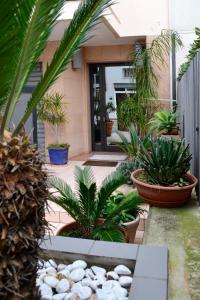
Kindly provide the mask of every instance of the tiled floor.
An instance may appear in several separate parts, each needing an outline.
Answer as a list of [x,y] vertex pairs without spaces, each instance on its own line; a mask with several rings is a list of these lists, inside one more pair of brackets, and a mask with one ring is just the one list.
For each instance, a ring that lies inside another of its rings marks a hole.
[[[74,168],[76,165],[81,166],[84,162],[84,161],[88,159],[88,155],[83,155],[75,158],[77,160],[71,159],[67,165],[61,166],[47,165],[46,167],[50,175],[51,174],[57,176],[69,183],[73,190],[75,184],[73,174]],[[71,223],[73,220],[65,211],[64,209],[54,203],[49,202],[49,207],[46,213],[46,218],[50,225],[50,230],[51,228],[50,234],[54,234],[65,224]],[[105,177],[116,169],[112,167],[92,167],[98,186],[99,186]],[[135,242],[138,243],[143,243],[143,238],[145,225],[145,221],[147,217],[147,214],[145,214],[144,218],[142,218],[137,232]],[[125,193],[129,192],[131,188],[127,186],[123,186],[121,190]],[[144,204],[145,209],[149,210],[148,205]]]

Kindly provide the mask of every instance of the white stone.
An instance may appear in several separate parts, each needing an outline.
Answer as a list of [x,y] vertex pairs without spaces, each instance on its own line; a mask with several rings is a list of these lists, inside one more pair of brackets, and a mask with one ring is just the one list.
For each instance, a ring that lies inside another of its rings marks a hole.
[[79,268],[80,269],[76,269],[71,272],[69,276],[74,282],[76,282],[80,281],[84,278],[85,274],[85,271],[84,270]]
[[116,287],[112,289],[114,290],[113,291],[115,295],[119,298],[123,298],[127,296],[128,292],[127,289],[126,289],[122,287]]
[[47,275],[44,277],[44,282],[52,288],[55,288],[57,285],[59,281],[58,279],[53,276]]
[[121,276],[119,280],[120,285],[123,287],[128,287],[132,284],[133,278],[129,276]]
[[95,292],[97,288],[98,288],[99,284],[100,283],[96,280],[93,280],[94,281],[91,281],[90,286]]
[[95,277],[95,276],[92,270],[88,268],[88,269],[85,270],[85,272],[86,276],[92,279],[96,278]]
[[66,295],[67,297],[67,293],[59,293],[61,294],[57,294],[53,296],[52,300],[64,300],[65,298]]
[[66,266],[68,265],[63,264],[59,264],[57,267],[58,272],[63,270],[68,267]]
[[112,292],[108,292],[102,289],[97,289],[96,292],[96,300],[117,300],[117,296],[113,293]]
[[38,287],[42,285],[43,283],[43,281],[38,278],[36,280],[36,287]]
[[56,269],[53,267],[49,267],[47,268],[46,269],[46,273],[49,275],[55,276],[56,278],[57,273]]
[[81,286],[78,290],[77,293],[78,297],[82,300],[85,300],[90,298],[92,294],[92,292],[91,288],[86,286],[84,287]]
[[105,276],[106,272],[107,271],[103,268],[96,266],[92,266],[91,268],[95,275],[100,276],[98,275]]
[[62,270],[56,274],[58,275],[62,275],[66,277],[69,277],[70,273],[70,271],[66,269]]
[[102,286],[102,288],[103,290],[112,291],[113,287],[113,283],[112,280],[107,280],[109,281],[104,282]]
[[63,279],[61,280],[60,280],[56,286],[56,289],[57,293],[64,293],[68,291],[70,287],[70,284],[68,280],[67,279]]
[[119,275],[131,275],[131,270],[127,267],[123,265],[119,265],[113,270]]
[[40,269],[37,270],[37,275],[46,274],[46,269],[44,268]]
[[66,269],[69,270],[70,273],[72,270],[72,264],[70,264],[66,266]]
[[106,280],[106,278],[102,275],[98,275],[96,276],[96,280],[97,280],[99,285],[102,285]]
[[107,273],[107,278],[111,277],[112,279],[117,280],[119,279],[119,275],[115,272],[113,271],[111,271]]
[[40,286],[41,297],[42,296],[51,296],[52,297],[53,296],[53,292],[51,287],[48,285],[44,283]]
[[87,267],[87,263],[85,261],[81,260],[79,260],[75,261],[72,265],[72,270],[74,270],[80,268],[85,269]]
[[44,263],[44,266],[45,268],[52,267],[51,263],[48,261]]
[[45,296],[41,296],[41,300],[52,300],[52,296],[45,295],[47,296],[43,295]]
[[57,264],[54,260],[50,259],[49,262],[52,267],[57,268]]
[[69,293],[65,296],[64,300],[77,300],[77,298],[75,294],[73,293]]
[[84,286],[90,286],[92,282],[93,281],[89,278],[85,278],[81,281],[81,285]]
[[46,276],[47,276],[46,273],[41,273],[43,274],[40,274],[38,279],[41,281],[43,281]]
[[78,283],[73,284],[72,289],[71,287],[71,291],[74,293],[77,293],[80,288],[82,287],[81,283],[78,282]]

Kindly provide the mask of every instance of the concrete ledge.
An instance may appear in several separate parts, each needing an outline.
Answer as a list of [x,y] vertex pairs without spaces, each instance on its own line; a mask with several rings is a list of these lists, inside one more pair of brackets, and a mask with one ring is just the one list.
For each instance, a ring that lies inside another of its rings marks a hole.
[[72,261],[76,259],[85,259],[90,264],[98,264],[108,266],[115,266],[118,264],[124,264],[133,270],[134,274],[133,278],[133,282],[128,300],[168,300],[168,251],[166,247],[139,246],[135,244],[118,243],[89,240],[56,236],[47,239],[46,241],[42,243],[41,248],[44,250],[42,255],[46,257],[53,258],[62,261]]

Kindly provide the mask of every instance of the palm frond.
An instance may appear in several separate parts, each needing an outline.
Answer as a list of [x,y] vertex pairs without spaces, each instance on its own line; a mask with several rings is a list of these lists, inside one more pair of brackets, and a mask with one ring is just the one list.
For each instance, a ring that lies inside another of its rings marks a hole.
[[100,240],[114,242],[125,242],[125,239],[123,234],[119,227],[116,225],[111,224],[107,224],[106,226],[105,222],[103,225],[99,226],[93,231],[92,238],[97,239],[95,240]]
[[55,203],[57,204],[67,211],[78,223],[82,221],[84,218],[81,206],[80,205],[79,201],[69,185],[64,181],[60,178],[52,176],[48,178],[48,181],[49,187],[56,189],[56,190],[59,194],[59,196],[52,195],[50,200]]
[[6,97],[4,97],[6,104],[5,112],[1,128],[1,136],[3,133],[5,128],[8,128],[12,118],[14,111],[23,89],[31,72],[36,65],[40,56],[46,45],[47,40],[58,17],[65,0],[25,0],[17,12],[17,16],[13,15],[13,18],[17,20],[18,33],[19,47],[15,50],[18,55],[15,55],[15,61],[12,68],[13,74]]
[[105,178],[101,185],[100,189],[98,193],[98,199],[97,203],[96,214],[95,219],[97,220],[100,216],[105,205],[107,200],[116,189],[127,182],[127,177],[123,175],[123,174],[117,171],[115,171]]
[[95,182],[94,175],[92,171],[92,168],[88,167],[84,167],[83,169],[78,166],[76,166],[75,169],[74,173],[75,177],[75,180],[78,186],[80,182],[86,184],[84,185],[88,188],[90,188],[91,185]]
[[66,30],[62,39],[60,45],[56,51],[50,64],[47,68],[45,73],[43,77],[33,93],[31,98],[28,103],[25,113],[21,119],[15,130],[13,135],[17,134],[28,119],[31,113],[45,93],[58,77],[66,68],[72,56],[86,40],[88,31],[95,25],[97,24],[102,13],[108,6],[111,2],[111,0],[89,0],[85,1],[82,1],[73,18],[69,26]]

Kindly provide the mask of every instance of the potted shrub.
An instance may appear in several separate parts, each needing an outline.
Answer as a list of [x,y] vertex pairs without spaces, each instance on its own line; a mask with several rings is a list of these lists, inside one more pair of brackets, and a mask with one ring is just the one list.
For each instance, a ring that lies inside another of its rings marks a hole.
[[[126,197],[124,196],[119,206],[117,206],[111,211],[105,215],[105,211],[108,204],[108,200],[114,191],[120,186],[126,182],[127,178],[119,172],[115,172],[109,175],[102,183],[101,187],[97,191],[97,186],[91,168],[87,167],[83,169],[76,167],[75,170],[75,179],[77,191],[73,192],[69,185],[61,179],[54,177],[49,177],[49,183],[50,187],[54,188],[59,195],[52,194],[51,200],[66,210],[66,211],[75,221],[62,227],[58,234],[81,238],[101,240],[122,242],[126,240],[126,235],[123,228],[119,222],[119,216],[122,211],[129,211],[134,210],[136,217],[136,213],[138,210],[138,198],[131,194]],[[137,218],[137,226],[139,222]],[[134,197],[137,200],[133,201]]]
[[112,102],[110,101],[109,101],[106,106],[106,136],[109,137],[111,136],[112,132],[112,130],[114,122],[111,120],[110,119],[109,113],[110,115],[110,113],[115,111],[116,110]]
[[115,194],[110,196],[104,209],[102,214],[103,218],[107,219],[108,218],[113,215],[114,212],[115,216],[115,221],[122,226],[123,229],[125,233],[126,239],[129,243],[134,243],[136,233],[140,220],[140,215],[145,211],[139,206],[142,202],[142,200],[140,196],[139,196],[137,192],[133,191],[134,192],[131,192],[126,196],[122,193],[119,192]]
[[62,94],[56,92],[51,94],[47,94],[42,100],[39,105],[38,110],[38,118],[51,125],[50,127],[55,138],[55,144],[52,144],[48,145],[48,149],[50,161],[51,164],[59,165],[66,164],[68,161],[68,154],[69,144],[65,143],[59,143],[59,126],[66,122],[65,114],[62,105],[62,101],[64,97]]
[[124,162],[121,162],[117,168],[117,171],[121,172],[122,174],[128,178],[127,180],[127,184],[130,185],[134,184],[133,183],[131,179],[131,175],[133,171],[140,168],[140,162],[138,158],[139,157],[133,157],[133,158],[128,160]]
[[139,194],[146,202],[152,205],[162,207],[174,207],[182,205],[190,199],[192,190],[197,185],[197,178],[188,173],[192,156],[189,152],[189,145],[185,146],[182,141],[177,141],[173,139],[168,139],[160,137],[156,140],[151,140],[148,151],[144,148],[141,149],[139,156],[141,163],[142,169],[139,169],[133,172],[131,176],[133,182],[136,186]]
[[154,114],[154,118],[152,119],[150,123],[152,124],[152,129],[156,129],[156,131],[163,133],[161,134],[170,135],[176,135],[178,134],[178,130],[176,122],[176,112],[170,111],[165,108],[161,111]]

